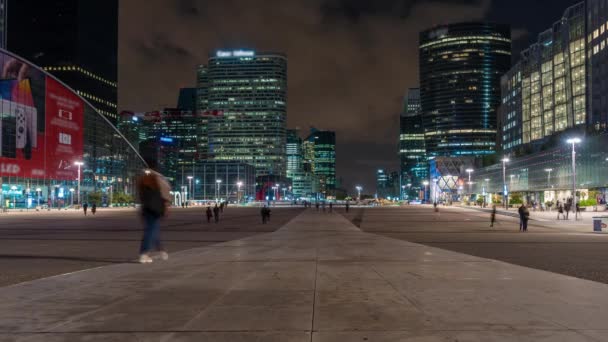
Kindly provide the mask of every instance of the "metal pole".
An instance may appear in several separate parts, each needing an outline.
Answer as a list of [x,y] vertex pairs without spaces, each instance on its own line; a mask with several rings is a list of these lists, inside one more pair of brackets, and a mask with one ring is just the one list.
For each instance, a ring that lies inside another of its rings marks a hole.
[[80,192],[81,174],[81,167],[80,163],[76,166],[78,166],[78,192],[77,196],[78,200],[78,204],[80,204],[80,200],[81,200],[80,196]]
[[575,221],[577,218],[576,203],[576,166],[575,161],[576,157],[575,146],[575,142],[572,142],[572,162],[573,182],[573,200],[572,207],[574,208],[575,216]]
[[506,184],[506,162],[507,161],[503,160],[503,199],[506,211],[507,209],[508,211],[508,198]]

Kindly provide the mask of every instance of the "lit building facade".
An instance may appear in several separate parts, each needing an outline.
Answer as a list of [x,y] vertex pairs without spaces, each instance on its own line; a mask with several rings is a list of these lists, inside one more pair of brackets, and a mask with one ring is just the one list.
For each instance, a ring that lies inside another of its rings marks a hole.
[[57,208],[88,202],[103,206],[120,194],[135,195],[135,179],[142,174],[146,164],[137,151],[120,133],[90,102],[53,75],[9,52],[0,49],[0,70],[4,70],[7,64],[21,66],[25,72],[24,78],[20,80],[10,74],[2,79],[0,90],[0,131],[0,207],[11,208],[33,208],[37,206]]
[[587,121],[590,131],[601,132],[606,132],[608,128],[608,51],[607,47],[608,43],[608,1],[604,0],[586,0],[587,27],[587,37],[588,49],[587,54],[588,58],[587,62],[588,80],[588,99],[587,104],[588,114]]
[[401,166],[401,185],[405,185],[408,189],[403,193],[409,196],[416,196],[423,187],[422,182],[428,178],[428,166],[420,101],[420,92],[418,88],[410,88],[404,102],[404,106],[403,111],[400,116],[400,151],[399,151]]
[[319,182],[319,186],[318,191],[325,196],[330,195],[332,191],[336,188],[336,134],[332,131],[321,131],[311,127],[311,134],[306,139],[310,144],[308,147],[312,146],[314,153],[313,173]]
[[520,61],[503,76],[501,82],[502,103],[499,120],[502,125],[500,140],[504,153],[519,155],[537,151],[553,144],[552,138],[562,132],[584,127],[588,120],[588,107],[586,97],[587,86],[586,53],[587,49],[585,29],[585,3],[581,2],[568,8],[561,19],[550,28],[539,35],[537,42],[522,52]]
[[118,0],[56,1],[21,0],[4,0],[7,10],[6,33],[6,46],[8,50],[42,67],[74,89],[115,125],[118,119],[117,108],[117,69],[118,47]]
[[500,77],[510,68],[511,48],[510,27],[487,23],[460,23],[441,26],[420,33],[419,59],[420,67],[420,94],[426,149],[429,156],[444,156],[455,157],[468,156],[475,157],[496,153],[497,111],[500,101]]
[[[258,176],[271,175],[286,176],[285,144],[286,140],[287,70],[287,57],[281,54],[269,53],[258,53],[248,50],[220,51],[209,57],[206,76],[202,76],[199,68],[199,79],[207,79],[208,85],[207,89],[208,109],[222,111],[223,115],[209,119],[208,132],[208,148],[210,157],[218,161],[242,161],[255,166]],[[201,102],[204,97],[199,91],[199,98]]]
[[287,169],[286,173],[288,178],[293,178],[294,174],[303,170],[302,140],[300,137],[298,129],[287,129],[286,146]]

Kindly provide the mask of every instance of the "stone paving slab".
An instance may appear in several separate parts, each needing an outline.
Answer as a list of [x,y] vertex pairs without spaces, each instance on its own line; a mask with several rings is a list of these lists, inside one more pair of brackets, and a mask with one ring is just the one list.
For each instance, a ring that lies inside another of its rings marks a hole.
[[310,211],[303,213],[275,232],[172,254],[170,260],[147,265],[119,264],[43,279],[0,289],[0,341],[323,341],[587,341],[607,341],[608,289],[607,285],[434,248],[362,232],[340,215]]

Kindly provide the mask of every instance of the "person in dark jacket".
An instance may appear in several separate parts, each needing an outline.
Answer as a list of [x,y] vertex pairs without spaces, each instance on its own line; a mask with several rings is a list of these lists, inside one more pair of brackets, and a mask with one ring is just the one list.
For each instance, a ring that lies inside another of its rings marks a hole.
[[491,223],[490,227],[493,227],[494,224],[496,219],[496,205],[494,205],[492,206],[491,217]]
[[97,206],[96,207],[96,203],[93,203],[91,209],[92,214],[95,215]]
[[219,223],[220,207],[216,204],[214,208],[213,207],[213,212],[215,220],[215,223]]
[[211,221],[212,216],[213,218],[213,214],[212,210],[210,206],[208,206],[206,210],[206,212],[207,222],[210,223]]
[[262,221],[264,225],[265,224],[269,221],[270,217],[270,214],[271,210],[265,205],[261,210]]
[[347,199],[345,206],[346,213],[350,212],[349,211],[350,204],[348,200]]
[[87,215],[88,205],[87,203],[84,203],[83,206],[84,215],[86,216]]
[[518,212],[520,219],[520,231],[524,231],[523,232],[527,231],[527,226],[530,214],[528,208],[523,204],[519,207]]

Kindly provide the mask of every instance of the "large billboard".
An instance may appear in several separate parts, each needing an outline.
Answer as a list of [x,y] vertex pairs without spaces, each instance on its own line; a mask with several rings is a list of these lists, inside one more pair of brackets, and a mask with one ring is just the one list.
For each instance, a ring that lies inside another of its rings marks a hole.
[[73,162],[83,158],[83,130],[84,102],[70,90],[54,79],[46,76],[43,72],[14,57],[0,52],[0,176],[8,177],[41,178],[72,180],[77,177],[77,169]]

